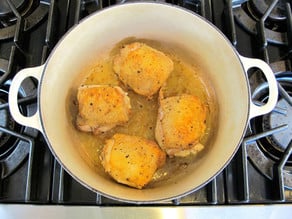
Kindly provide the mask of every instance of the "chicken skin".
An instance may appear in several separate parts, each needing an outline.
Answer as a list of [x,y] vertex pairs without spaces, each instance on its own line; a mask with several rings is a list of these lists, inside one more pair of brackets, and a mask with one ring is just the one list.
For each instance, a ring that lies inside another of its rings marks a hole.
[[158,111],[158,115],[157,122],[155,130],[155,137],[157,141],[160,146],[170,157],[177,156],[186,156],[192,153],[195,154],[203,149],[204,147],[200,142],[201,137],[203,136],[206,129],[206,119],[207,109],[200,100],[200,99],[192,95],[184,94],[179,96],[168,97],[160,100],[160,106]]
[[164,165],[166,159],[166,155],[155,142],[147,139],[136,136],[121,134],[117,133],[112,138],[107,140],[103,148],[100,156],[101,162],[106,172],[114,179],[118,182],[136,188],[141,189],[150,182],[156,170]]
[[143,43],[136,42],[126,45],[120,50],[120,54],[116,56],[113,62],[113,68],[115,72],[123,83],[127,85],[137,93],[144,96],[150,97],[158,91],[162,85],[167,79],[169,75],[172,71],[174,67],[173,61],[163,53]]
[[96,134],[107,131],[118,125],[122,124],[128,121],[131,107],[129,98],[125,92],[121,88],[117,86],[113,87],[105,85],[84,85],[79,87],[77,95],[78,107],[78,113],[77,117],[76,124],[79,130],[87,132],[92,132]]

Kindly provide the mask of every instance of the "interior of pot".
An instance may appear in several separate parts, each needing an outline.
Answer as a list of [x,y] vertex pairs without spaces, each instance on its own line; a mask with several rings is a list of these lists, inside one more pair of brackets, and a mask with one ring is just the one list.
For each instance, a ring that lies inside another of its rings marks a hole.
[[[192,13],[182,9],[164,4],[150,3],[137,3],[117,6],[102,11],[84,20],[67,34],[55,48],[48,60],[40,86],[40,111],[44,132],[54,154],[67,171],[82,183],[95,191],[112,198],[132,202],[149,202],[170,199],[186,194],[202,186],[219,172],[233,156],[244,133],[249,111],[249,95],[246,75],[243,71],[240,61],[232,47],[224,37],[211,25]],[[67,96],[80,72],[88,63],[93,62],[100,56],[110,51],[115,44],[128,37],[134,37],[162,41],[175,45],[191,55],[200,56],[200,62],[205,66],[206,72],[216,94],[218,105],[218,124],[208,150],[196,165],[191,165],[186,171],[152,187],[140,190],[121,185],[113,181],[89,167],[77,150],[72,137],[72,123],[68,118],[66,110]]]

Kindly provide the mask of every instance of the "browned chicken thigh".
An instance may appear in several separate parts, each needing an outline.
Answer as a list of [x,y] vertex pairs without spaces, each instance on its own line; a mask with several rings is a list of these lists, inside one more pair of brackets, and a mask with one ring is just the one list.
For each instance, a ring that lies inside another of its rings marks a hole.
[[154,141],[151,141],[141,137],[122,134],[115,134],[111,139],[107,140],[102,150],[100,158],[103,166],[106,172],[114,179],[118,182],[133,187],[140,189],[150,182],[156,170],[164,165],[166,159],[166,155]]
[[157,141],[160,146],[170,157],[177,156],[186,156],[192,153],[194,154],[202,150],[204,147],[200,142],[201,137],[203,136],[206,128],[206,115],[207,109],[200,100],[196,96],[184,94],[184,95],[169,97],[160,100],[160,104],[155,132],[155,136]]
[[113,87],[105,85],[84,85],[79,87],[77,96],[78,104],[78,114],[76,123],[78,128],[82,131],[88,132],[92,132],[96,134],[107,131],[111,129],[117,125],[122,124],[128,121],[131,107],[129,98],[125,92],[121,88],[117,86]]
[[137,93],[144,96],[150,97],[158,91],[162,85],[166,80],[174,67],[172,60],[163,53],[143,43],[136,42],[126,45],[120,50],[120,54],[115,57],[113,64],[113,68],[116,73],[119,77],[122,82],[127,85],[131,88]]

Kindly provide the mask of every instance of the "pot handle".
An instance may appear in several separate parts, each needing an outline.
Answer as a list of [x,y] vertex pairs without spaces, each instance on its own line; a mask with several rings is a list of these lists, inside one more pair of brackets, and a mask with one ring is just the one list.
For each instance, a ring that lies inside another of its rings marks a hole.
[[253,103],[251,97],[250,100],[250,110],[249,119],[262,115],[266,114],[272,111],[276,105],[278,98],[278,86],[277,81],[272,70],[269,65],[265,62],[259,59],[250,58],[244,57],[239,55],[240,58],[246,73],[250,68],[251,68],[255,67],[261,69],[261,70],[265,76],[268,84],[269,92],[269,97],[267,103],[261,106],[256,105]]
[[22,82],[27,78],[29,77],[33,77],[40,81],[41,75],[43,71],[44,67],[44,65],[42,65],[37,67],[27,68],[20,70],[14,77],[12,81],[10,86],[8,99],[10,112],[12,116],[16,122],[22,125],[31,127],[37,129],[43,133],[43,129],[42,129],[40,117],[39,109],[37,106],[37,110],[35,114],[31,116],[25,116],[19,111],[18,102],[18,92]]

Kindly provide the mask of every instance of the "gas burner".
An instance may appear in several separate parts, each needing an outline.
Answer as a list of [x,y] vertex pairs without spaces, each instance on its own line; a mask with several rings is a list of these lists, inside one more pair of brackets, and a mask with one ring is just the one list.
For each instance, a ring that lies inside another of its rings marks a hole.
[[286,115],[292,115],[292,108],[289,104],[285,99],[280,99],[282,100],[279,100],[276,107],[281,108],[286,110],[286,112],[282,114],[283,113],[273,113],[266,115],[263,116],[263,131],[265,131],[279,127],[283,125],[288,125],[288,127],[285,131],[278,133],[273,134],[273,135],[268,137],[269,141],[269,142],[273,147],[274,148],[281,153],[283,153],[291,139],[290,139],[292,135],[292,118],[290,118]]
[[[255,0],[251,0],[247,2],[247,6],[251,14],[252,15],[253,15],[256,20],[259,20],[265,13],[268,8],[273,4],[274,0],[260,0],[262,1]],[[286,18],[285,6],[286,0],[278,0],[278,1],[275,6],[272,10],[268,17],[271,21],[277,22],[281,22],[286,20],[287,16]]]
[[[34,0],[9,0],[7,1],[5,0],[0,2],[0,17],[1,25],[4,27],[10,26],[16,22],[18,14],[17,16],[16,12],[17,13],[21,16],[25,16],[31,11],[35,9],[38,4],[38,2]],[[17,12],[14,11],[15,8]]]
[[[253,135],[249,137],[251,143],[247,145],[247,149],[248,155],[252,162],[259,170],[262,173],[269,178],[273,178],[273,169],[281,162],[291,140],[292,132],[292,103],[291,99],[292,91],[292,72],[283,72],[276,77],[279,85],[279,99],[276,106],[272,112],[263,116],[257,117],[250,121],[250,132]],[[283,170],[284,185],[289,188],[292,188],[292,155],[286,160]],[[262,83],[253,93],[253,100],[256,100],[258,104],[266,102],[268,96],[268,88],[266,83]]]
[[269,7],[275,4],[273,8],[267,17],[264,24],[265,28],[264,30],[266,34],[267,40],[269,42],[277,44],[283,44],[288,45],[287,33],[286,14],[287,14],[286,10],[288,10],[285,4],[287,2],[283,0],[278,0],[276,5],[273,0],[266,0],[260,1],[254,0],[250,0],[244,3],[243,3],[238,7],[234,7],[233,11],[237,22],[246,30],[251,33],[257,35],[258,33],[258,25],[261,19],[264,15]]
[[9,0],[7,1],[5,0],[0,2],[0,16],[2,19],[2,24],[5,25],[4,21],[9,22],[13,22],[11,21],[16,20],[16,18],[14,14],[12,9],[11,9],[10,5],[13,5],[21,15],[25,15],[32,7],[33,5],[33,1],[31,0],[26,1],[24,0]]
[[0,40],[6,39],[10,38],[14,36],[17,24],[16,24],[20,17],[25,20],[24,25],[24,31],[29,30],[40,22],[48,13],[48,7],[49,9],[48,3],[43,1],[33,0],[2,0],[0,3]]
[[[8,95],[8,91],[4,90],[5,89],[0,89],[0,123],[0,127],[4,127],[10,130],[18,129],[8,110],[4,108],[7,108],[5,107],[1,107],[2,106],[6,106],[8,101],[7,99]],[[10,151],[10,142],[9,144],[10,138],[11,136],[8,134],[4,132],[0,131],[0,158],[2,157]]]
[[[32,138],[37,136],[38,132],[37,130],[28,127],[24,127],[20,125],[15,122],[10,114],[8,107],[8,94],[9,88],[11,81],[6,81],[1,85],[0,90],[0,164],[2,167],[2,173],[0,177],[2,179],[8,176],[16,170],[25,159],[28,155],[30,150],[30,142],[26,139]],[[25,115],[29,116],[33,115],[36,111],[35,96],[36,88],[32,80],[26,79],[22,84],[19,91],[19,98],[21,103],[19,107],[21,112]],[[1,71],[5,70],[3,66],[0,67]]]

